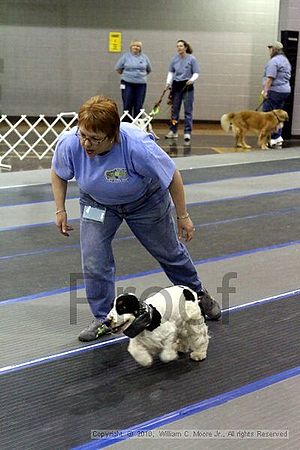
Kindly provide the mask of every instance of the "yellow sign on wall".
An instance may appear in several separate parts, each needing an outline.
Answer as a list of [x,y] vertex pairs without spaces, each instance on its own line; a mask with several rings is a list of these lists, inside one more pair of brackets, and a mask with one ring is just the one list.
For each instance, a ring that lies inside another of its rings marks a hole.
[[122,44],[122,37],[121,32],[109,32],[109,52],[121,52]]

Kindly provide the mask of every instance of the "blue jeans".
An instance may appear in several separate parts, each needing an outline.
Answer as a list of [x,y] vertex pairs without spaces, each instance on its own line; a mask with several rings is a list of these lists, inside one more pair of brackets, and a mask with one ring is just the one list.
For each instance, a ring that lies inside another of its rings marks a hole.
[[[281,93],[270,90],[269,89],[267,99],[263,102],[262,109],[263,112],[268,112],[273,110],[274,109],[283,109],[285,102],[290,94],[288,93]],[[272,133],[271,137],[272,139],[276,139],[281,136],[282,132],[282,128],[276,132]]]
[[[186,248],[178,239],[174,221],[171,212],[171,204],[169,192],[163,191],[157,185],[150,188],[142,198],[134,202],[121,205],[102,205],[93,200],[90,196],[81,192],[80,198],[81,216],[85,205],[101,208],[106,208],[106,215],[103,223],[81,218],[80,235],[82,264],[87,298],[93,315],[99,319],[104,319],[109,311],[115,296],[115,263],[112,248],[112,241],[124,218],[133,233],[140,242],[159,263],[172,283],[176,285],[185,285],[197,292],[201,292],[202,284],[198,277],[197,271]],[[134,254],[128,254],[128,259],[134,258]]]
[[[125,89],[121,89],[122,95],[123,105],[124,111],[127,110],[131,116],[135,118],[139,113],[143,106],[145,99],[146,93],[146,89],[147,85],[145,84],[132,83],[121,81],[121,84],[125,85]],[[126,121],[126,117],[124,120]]]
[[193,111],[194,93],[193,87],[191,90],[184,89],[180,91],[172,91],[172,105],[171,120],[176,122],[176,125],[171,124],[170,130],[177,133],[177,128],[179,120],[180,110],[183,101],[184,109],[184,133],[191,133],[192,129],[192,125],[193,119],[192,115]]

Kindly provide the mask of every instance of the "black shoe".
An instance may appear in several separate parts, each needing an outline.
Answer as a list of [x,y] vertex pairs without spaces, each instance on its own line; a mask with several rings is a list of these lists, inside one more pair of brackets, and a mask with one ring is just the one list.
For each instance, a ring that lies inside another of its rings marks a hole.
[[221,310],[219,305],[215,299],[213,299],[205,288],[202,288],[202,290],[198,295],[199,305],[201,310],[209,320],[218,320],[221,316]]

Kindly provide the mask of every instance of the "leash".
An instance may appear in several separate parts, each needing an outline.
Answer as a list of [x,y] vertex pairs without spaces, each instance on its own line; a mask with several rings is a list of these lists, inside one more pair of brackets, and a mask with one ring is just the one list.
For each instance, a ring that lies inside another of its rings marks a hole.
[[264,98],[262,101],[255,110],[256,111],[258,111],[262,106],[265,100]]
[[[167,104],[171,106],[171,108],[170,113],[171,117],[170,121],[172,125],[176,125],[178,121],[172,120],[173,110],[172,91],[172,90],[170,87],[166,87],[163,91],[159,99],[155,104],[151,111],[150,110],[149,116],[155,117],[160,111],[160,106],[163,99],[165,95],[168,90],[170,91],[169,94]],[[188,85],[186,83],[181,92],[183,94]]]
[[168,87],[166,87],[163,91],[158,101],[154,106],[150,112],[149,115],[153,117],[159,113],[160,111],[160,105],[166,93],[170,88]]

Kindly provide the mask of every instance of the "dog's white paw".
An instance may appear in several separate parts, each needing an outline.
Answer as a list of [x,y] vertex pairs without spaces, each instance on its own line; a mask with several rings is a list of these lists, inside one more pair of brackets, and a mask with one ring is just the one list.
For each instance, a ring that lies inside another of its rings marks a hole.
[[197,361],[201,361],[205,359],[206,359],[207,354],[205,353],[207,352],[200,352],[194,351],[190,353],[190,358],[193,360]]
[[153,358],[150,356],[146,356],[146,355],[142,358],[135,358],[136,362],[143,366],[143,367],[147,367],[151,366],[153,362]]
[[151,366],[153,362],[153,359],[150,353],[143,349],[135,345],[134,340],[133,338],[129,343],[128,350],[128,351],[138,364],[143,365],[141,366],[147,367]]
[[177,359],[178,355],[176,351],[174,350],[170,350],[166,351],[162,351],[159,356],[160,360],[165,363],[172,361]]

